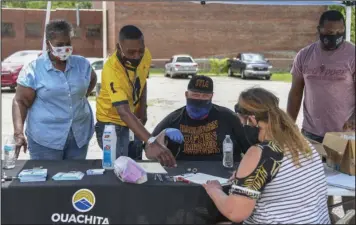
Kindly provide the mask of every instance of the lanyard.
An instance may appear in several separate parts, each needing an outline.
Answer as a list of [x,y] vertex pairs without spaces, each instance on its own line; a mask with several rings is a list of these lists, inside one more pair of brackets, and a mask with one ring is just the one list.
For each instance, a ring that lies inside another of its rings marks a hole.
[[133,98],[133,103],[134,107],[138,102],[139,100],[139,96],[137,95],[135,86],[137,79],[137,68],[133,71],[135,72],[134,77],[134,81],[132,82],[130,78],[130,76],[126,67],[125,66],[125,61],[124,63],[122,59],[121,61],[121,58],[117,56],[118,59],[121,64],[125,70],[125,72],[129,82],[130,83],[133,90],[132,94]]
[[133,91],[132,96],[133,94],[133,105],[135,106],[138,102],[139,99],[138,96],[136,92],[135,84],[137,80],[137,71],[135,68],[134,81],[134,82],[131,81],[127,68],[124,66],[123,66],[125,70],[126,75],[130,84],[131,84]]

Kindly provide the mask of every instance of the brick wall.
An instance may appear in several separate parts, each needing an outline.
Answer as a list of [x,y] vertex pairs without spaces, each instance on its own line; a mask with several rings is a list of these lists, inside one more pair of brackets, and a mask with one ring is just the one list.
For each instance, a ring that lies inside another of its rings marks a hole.
[[[267,57],[293,57],[298,50],[317,39],[316,28],[319,17],[326,7],[322,6],[254,6],[214,4],[203,5],[184,2],[177,3],[167,2],[150,2],[108,2],[108,22],[110,27],[108,37],[108,52],[112,52],[115,48],[117,33],[122,26],[128,24],[135,24],[143,30],[145,37],[146,44],[150,49],[154,58],[169,58],[174,54],[187,53],[195,57],[207,57],[216,55],[223,56],[234,56],[239,52],[248,51],[265,53]],[[289,67],[290,62],[286,61],[285,67]]]
[[[126,24],[134,24],[141,28],[145,36],[146,44],[150,49],[154,59],[168,58],[175,54],[186,53],[199,58],[216,56],[223,57],[235,56],[239,52],[247,51],[265,53],[266,57],[283,58],[293,58],[297,51],[317,39],[316,28],[318,19],[326,7],[322,6],[253,6],[214,4],[203,5],[184,2],[175,3],[171,2],[121,2],[107,1],[108,19],[108,53],[112,53],[115,49],[118,31]],[[42,38],[26,38],[24,32],[24,22],[39,22],[44,26],[45,10],[2,9],[2,22],[12,22],[17,36],[9,38],[2,38],[2,58],[18,50],[42,48]],[[81,38],[73,39],[74,50],[78,54],[89,57],[100,57],[102,53],[102,39],[94,39],[86,38],[85,33],[86,25],[93,24],[102,24],[102,2],[94,2],[93,7],[99,10],[81,10],[80,16]],[[51,12],[51,18],[65,18],[75,25],[76,21],[75,10],[56,10]],[[278,61],[278,67],[289,68],[291,61]]]
[[[2,37],[1,44],[1,55],[2,59],[19,50],[42,50],[44,25],[45,21],[45,10],[9,9],[2,9],[2,23],[11,23],[15,32],[13,37]],[[96,24],[102,26],[102,12],[99,10],[80,10],[80,37],[73,38],[72,42],[74,49],[74,53],[88,57],[102,57],[102,35],[98,38],[90,38],[86,37],[87,26]],[[71,23],[75,28],[76,24],[76,10],[51,10],[51,19],[65,19]],[[25,23],[40,23],[40,33],[39,37],[26,37],[25,32]]]

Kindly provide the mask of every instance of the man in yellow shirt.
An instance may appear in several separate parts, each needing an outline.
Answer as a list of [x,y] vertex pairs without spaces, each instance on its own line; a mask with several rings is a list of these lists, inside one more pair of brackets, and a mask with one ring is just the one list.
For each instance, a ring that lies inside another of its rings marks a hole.
[[135,135],[146,144],[146,156],[150,159],[156,159],[166,166],[175,166],[176,162],[171,152],[163,145],[157,142],[153,136],[146,130],[143,124],[147,119],[147,87],[146,80],[149,72],[151,61],[151,55],[148,49],[145,47],[143,34],[138,28],[132,25],[127,25],[122,28],[119,33],[119,38],[116,52],[110,56],[104,65],[102,72],[102,85],[99,96],[97,97],[96,112],[97,123],[95,129],[98,142],[101,148],[103,148],[102,138],[104,129],[106,124],[114,124],[116,128],[117,140],[117,151],[116,156],[118,157],[122,155],[129,156],[129,130],[132,130]]

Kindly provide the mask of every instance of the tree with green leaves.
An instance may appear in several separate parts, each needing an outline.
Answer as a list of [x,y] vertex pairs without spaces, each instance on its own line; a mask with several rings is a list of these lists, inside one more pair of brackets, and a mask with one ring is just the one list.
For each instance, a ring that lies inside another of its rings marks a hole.
[[[47,7],[47,1],[3,1],[2,3],[2,7],[5,8],[20,8],[39,9],[46,9]],[[92,8],[92,2],[90,1],[52,1],[51,7],[52,9],[63,8],[76,8],[77,3],[80,9],[88,9]]]
[[[352,9],[351,27],[351,42],[354,43],[355,43],[355,6],[353,6]],[[346,12],[345,7],[341,6],[332,5],[334,6],[329,6],[329,9],[337,10],[341,12],[344,16],[346,19]]]

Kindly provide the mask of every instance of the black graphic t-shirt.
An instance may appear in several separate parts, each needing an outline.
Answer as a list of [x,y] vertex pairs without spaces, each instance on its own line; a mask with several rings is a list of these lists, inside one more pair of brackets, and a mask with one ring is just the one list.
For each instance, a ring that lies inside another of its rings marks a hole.
[[168,139],[168,147],[176,158],[178,160],[192,160],[196,161],[203,160],[222,160],[223,156],[223,142],[226,135],[230,135],[234,145],[234,161],[241,161],[241,153],[245,153],[251,145],[257,143],[257,133],[255,129],[244,128],[235,113],[227,108],[220,106],[214,104],[207,118],[200,120],[193,120],[188,115],[185,106],[171,113],[159,123],[153,131],[153,135],[156,136],[163,130],[167,128],[175,128],[180,130],[184,137],[184,143],[180,145],[173,142]]

